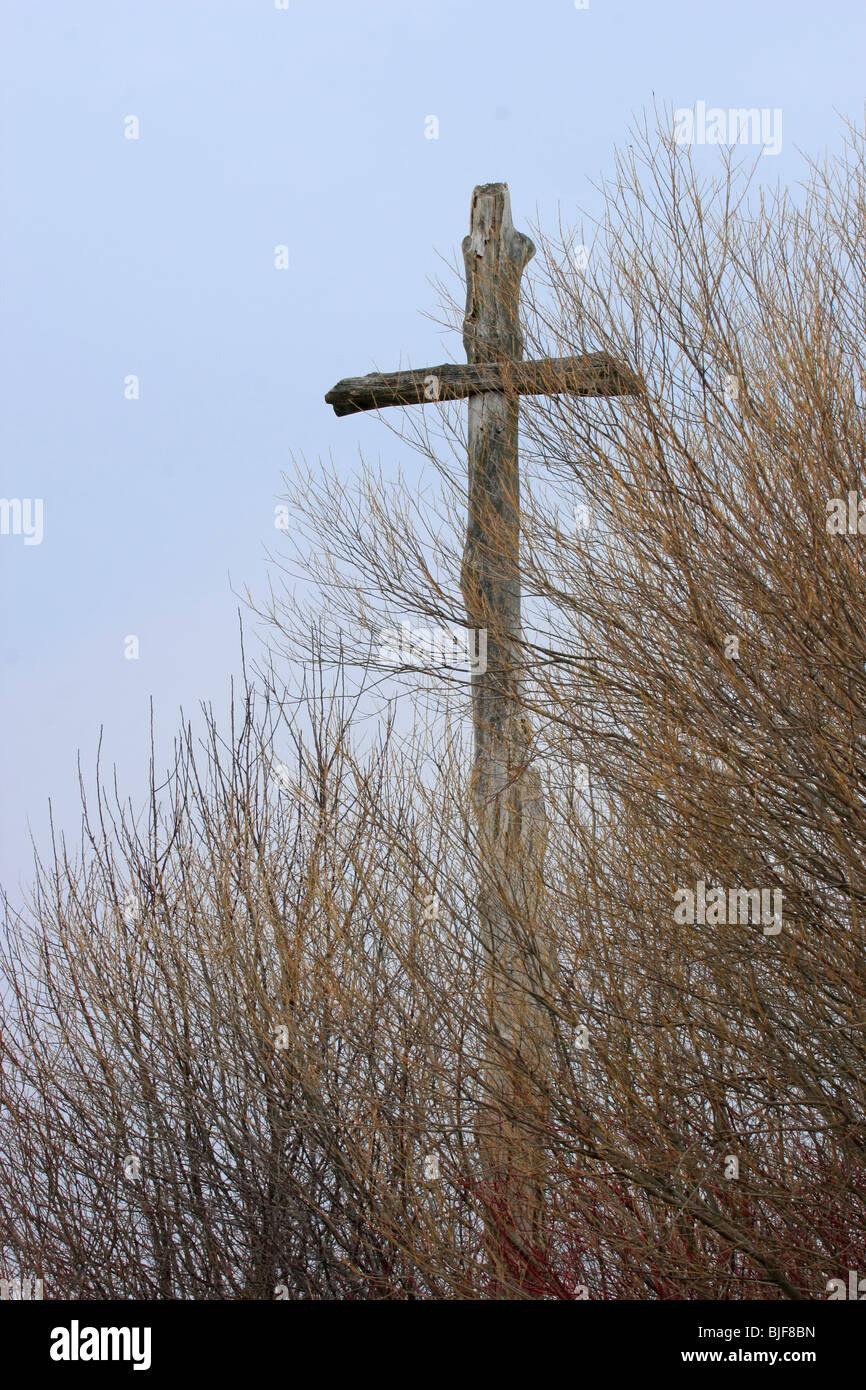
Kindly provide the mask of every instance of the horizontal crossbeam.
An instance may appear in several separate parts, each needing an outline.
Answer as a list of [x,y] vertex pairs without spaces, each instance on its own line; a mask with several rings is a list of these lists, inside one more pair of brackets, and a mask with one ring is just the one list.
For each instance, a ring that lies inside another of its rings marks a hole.
[[386,407],[455,400],[486,392],[496,392],[507,395],[541,395],[565,393],[582,396],[619,396],[640,394],[642,388],[638,378],[606,353],[601,352],[574,358],[552,358],[535,361],[503,362],[483,364],[446,364],[421,370],[383,374],[373,373],[363,377],[342,379],[325,395],[325,402],[332,405],[337,416]]

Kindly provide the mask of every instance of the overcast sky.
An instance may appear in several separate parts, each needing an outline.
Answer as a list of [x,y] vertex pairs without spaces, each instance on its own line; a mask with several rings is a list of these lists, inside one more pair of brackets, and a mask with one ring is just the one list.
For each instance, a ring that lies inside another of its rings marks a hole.
[[[811,154],[840,146],[837,112],[863,117],[866,13],[862,0],[732,0],[712,6],[689,0],[590,0],[587,10],[565,0],[291,0],[284,11],[271,0],[4,0],[0,8],[2,130],[0,268],[3,283],[0,494],[7,499],[43,499],[43,538],[0,534],[2,748],[0,878],[14,899],[30,875],[29,825],[44,845],[48,797],[66,828],[77,827],[77,756],[91,770],[102,724],[105,759],[134,798],[144,785],[151,697],[163,748],[176,725],[178,706],[223,705],[238,653],[235,589],[263,590],[275,511],[290,451],[335,456],[348,472],[359,447],[393,460],[396,442],[372,415],[337,421],[322,395],[341,376],[439,362],[462,351],[422,314],[438,307],[429,281],[459,249],[475,183],[508,181],[516,227],[574,219],[641,110],[653,106],[759,107],[782,113],[782,152],[762,156],[762,178],[789,182],[802,176],[797,147]],[[289,269],[276,269],[274,247],[288,246]],[[125,659],[127,637],[138,637],[139,659]],[[139,399],[124,398],[129,377],[138,377]]]

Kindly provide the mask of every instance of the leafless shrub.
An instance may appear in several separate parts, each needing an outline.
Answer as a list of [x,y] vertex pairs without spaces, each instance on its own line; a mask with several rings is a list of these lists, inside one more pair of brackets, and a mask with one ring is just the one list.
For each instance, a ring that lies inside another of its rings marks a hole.
[[[548,818],[543,919],[523,922],[528,949],[547,943],[533,1007],[544,1020],[545,1056],[523,1055],[514,1111],[497,1117],[530,1136],[544,1169],[545,1227],[526,1231],[478,1158],[479,1117],[490,1104],[490,978],[499,966],[478,936],[475,907],[485,868],[469,799],[464,686],[450,669],[390,673],[380,656],[381,629],[397,620],[460,625],[459,567],[465,491],[459,406],[436,406],[446,445],[416,421],[400,427],[436,470],[416,492],[367,468],[351,483],[300,469],[291,495],[302,526],[294,558],[326,598],[306,701],[293,707],[267,662],[224,741],[211,720],[203,750],[185,729],[171,774],[153,791],[146,830],[102,793],[74,861],[61,842],[39,870],[32,912],[7,916],[2,1087],[3,1252],[62,1297],[460,1297],[817,1298],[840,1272],[864,1266],[864,859],[866,639],[860,533],[828,531],[829,503],[863,488],[864,135],[852,129],[845,157],[813,174],[802,199],[748,200],[748,179],[730,163],[706,185],[671,141],[641,132],[608,188],[586,266],[574,267],[574,234],[543,238],[526,313],[529,353],[540,358],[606,350],[641,376],[641,396],[609,402],[558,396],[524,407],[523,586],[527,596],[525,705]],[[778,918],[688,922],[675,909],[703,886],[740,910],[739,890],[782,894]],[[301,659],[310,624],[303,607],[277,591],[266,606],[276,653]],[[370,700],[381,679],[405,693],[370,740]]]

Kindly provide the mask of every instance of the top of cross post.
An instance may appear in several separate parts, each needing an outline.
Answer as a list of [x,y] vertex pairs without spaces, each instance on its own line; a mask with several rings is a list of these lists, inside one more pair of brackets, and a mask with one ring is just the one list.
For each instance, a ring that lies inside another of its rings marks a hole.
[[468,361],[474,363],[519,359],[522,355],[522,338],[519,327],[518,307],[520,278],[524,268],[536,249],[531,239],[513,227],[508,185],[501,182],[476,186],[472,195],[470,214],[470,232],[462,244],[466,275],[467,300],[463,331],[463,339]]

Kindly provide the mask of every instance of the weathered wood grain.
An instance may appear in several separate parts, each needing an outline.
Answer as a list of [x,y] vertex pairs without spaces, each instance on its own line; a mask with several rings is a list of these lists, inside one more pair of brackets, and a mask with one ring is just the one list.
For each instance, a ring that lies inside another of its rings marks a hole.
[[452,401],[487,392],[499,392],[508,396],[570,394],[581,396],[636,395],[641,385],[630,372],[606,353],[600,352],[574,358],[551,358],[528,362],[512,361],[491,361],[469,364],[444,364],[421,370],[386,374],[372,373],[365,376],[340,380],[324,397],[338,416],[392,406],[423,404],[435,401]]

